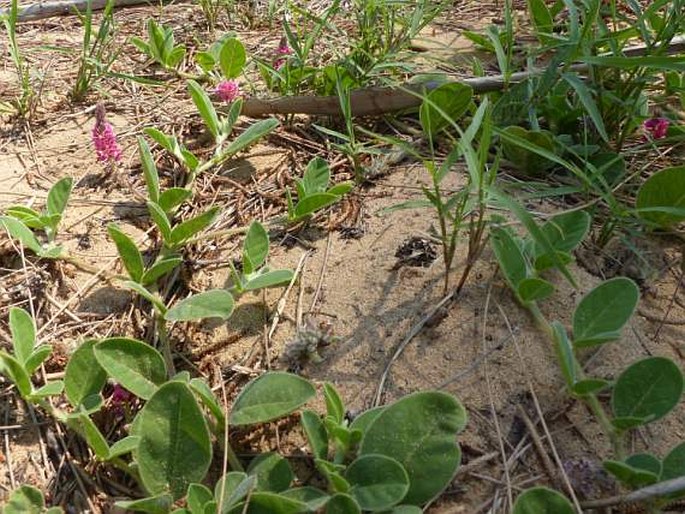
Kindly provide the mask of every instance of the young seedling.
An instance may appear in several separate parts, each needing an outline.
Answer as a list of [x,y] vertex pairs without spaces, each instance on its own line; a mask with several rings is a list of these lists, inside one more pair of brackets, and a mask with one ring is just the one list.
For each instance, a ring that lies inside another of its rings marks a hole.
[[137,37],[133,37],[131,41],[137,48],[160,65],[167,70],[175,71],[185,56],[186,51],[184,45],[175,45],[174,37],[172,29],[159,24],[152,19],[148,19],[147,30],[148,36],[147,41]]
[[11,0],[9,12],[4,16],[0,16],[2,22],[8,35],[9,43],[9,51],[16,74],[20,82],[21,90],[21,95],[11,102],[11,107],[21,116],[26,117],[30,117],[36,106],[36,95],[31,82],[30,71],[30,67],[24,58],[19,47],[16,36],[16,32],[18,21],[18,0]]
[[77,102],[83,100],[92,87],[94,83],[107,74],[123,48],[114,49],[114,39],[116,32],[113,13],[114,1],[108,0],[101,18],[100,24],[93,39],[93,17],[92,0],[88,0],[85,14],[77,13],[84,27],[84,34],[77,78],[71,93],[71,98]]
[[195,56],[195,60],[202,70],[206,74],[217,80],[226,79],[237,79],[242,73],[247,61],[247,54],[243,44],[236,38],[229,34],[227,34],[211,45],[207,51],[198,52]]
[[35,487],[28,485],[23,485],[11,492],[3,511],[6,514],[23,514],[27,513],[46,514],[63,514],[64,510],[60,507],[45,508],[45,499],[42,492]]
[[292,270],[283,269],[271,270],[265,265],[269,250],[269,236],[264,227],[258,221],[254,221],[249,227],[243,247],[240,271],[231,263],[232,277],[233,281],[232,290],[239,295],[250,291],[279,286],[289,283],[293,277]]
[[352,184],[344,183],[329,188],[330,178],[330,169],[327,162],[320,157],[316,157],[308,163],[302,179],[295,179],[297,195],[297,203],[293,202],[292,196],[289,187],[286,192],[288,210],[287,219],[288,224],[294,224],[310,217],[316,212],[337,202],[348,192],[352,189]]
[[[55,259],[62,255],[62,247],[55,244],[55,240],[73,185],[73,179],[65,177],[53,185],[49,191],[45,211],[39,212],[29,207],[19,205],[8,207],[5,211],[5,215],[0,216],[0,222],[11,237],[21,242],[24,246],[32,251],[39,257]],[[46,242],[42,244],[34,233],[35,229],[43,232]]]

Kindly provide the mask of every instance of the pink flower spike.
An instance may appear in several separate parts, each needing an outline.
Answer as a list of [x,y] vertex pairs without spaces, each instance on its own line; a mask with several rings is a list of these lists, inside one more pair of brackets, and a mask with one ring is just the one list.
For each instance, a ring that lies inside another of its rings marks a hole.
[[240,96],[240,88],[237,81],[233,80],[227,80],[219,83],[215,90],[216,95],[224,102],[231,102]]
[[667,118],[652,118],[647,120],[643,124],[643,128],[646,134],[652,138],[650,139],[661,139],[666,137],[670,122]]
[[96,152],[98,162],[117,162],[121,160],[122,152],[117,140],[113,127],[110,123],[105,120],[105,113],[103,105],[99,104],[96,109],[96,123],[92,130],[92,139]]
[[276,50],[277,57],[274,61],[274,69],[280,69],[285,62],[285,56],[292,55],[293,51],[289,46],[286,38],[282,37]]

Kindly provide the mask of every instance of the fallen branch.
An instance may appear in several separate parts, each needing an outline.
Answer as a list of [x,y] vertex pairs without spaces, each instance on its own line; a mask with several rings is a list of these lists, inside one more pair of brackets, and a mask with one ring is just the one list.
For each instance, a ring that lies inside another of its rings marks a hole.
[[[88,4],[88,0],[58,0],[52,1],[34,3],[20,9],[18,15],[18,22],[34,21],[55,16],[72,15],[78,12],[85,12]],[[114,7],[117,8],[141,5],[158,5],[160,1],[153,2],[150,0],[114,0]],[[92,0],[92,11],[103,10],[107,4],[107,0]],[[4,9],[0,9],[0,17],[4,16],[9,14],[9,8]]]
[[[401,110],[415,108],[421,105],[423,95],[442,84],[438,81],[430,81],[419,84],[407,84],[397,87],[380,87],[357,90],[350,93],[350,103],[353,116],[376,116]],[[342,116],[338,96],[290,96],[271,99],[248,98],[244,103],[242,114],[251,117],[260,117],[276,114],[294,114]],[[471,86],[476,94],[501,90],[505,85],[520,82],[543,73],[545,69],[533,69],[535,70],[513,73],[506,81],[503,75],[484,77],[468,78],[458,82]],[[685,37],[679,36],[673,39],[666,53],[674,54],[685,50]],[[647,50],[645,44],[627,48],[622,52],[626,56],[643,56]],[[569,67],[569,71],[584,72],[590,67],[585,64],[576,64]]]
[[644,502],[654,498],[661,497],[675,493],[681,492],[685,490],[685,476],[654,484],[624,495],[620,495],[603,499],[581,502],[582,509],[597,509],[620,505],[629,505]]

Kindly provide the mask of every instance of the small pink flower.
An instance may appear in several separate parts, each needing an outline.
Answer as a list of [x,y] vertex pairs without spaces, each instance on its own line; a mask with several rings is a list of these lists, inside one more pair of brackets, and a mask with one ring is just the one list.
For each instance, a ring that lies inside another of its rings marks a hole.
[[219,83],[215,90],[216,95],[224,102],[231,102],[238,98],[241,94],[239,85],[237,81],[233,80],[227,80]]
[[287,41],[285,37],[282,37],[276,50],[277,57],[274,61],[274,69],[280,69],[286,61],[285,56],[292,55],[293,51],[289,46]]
[[115,416],[121,418],[125,416],[130,410],[132,404],[135,400],[136,397],[131,393],[125,389],[119,384],[114,384],[112,391],[109,397],[109,403]]
[[92,130],[92,139],[96,152],[98,162],[117,162],[121,160],[122,152],[117,140],[113,127],[105,118],[105,112],[103,104],[99,104],[96,108],[96,123]]
[[670,122],[667,118],[652,118],[647,120],[643,124],[643,128],[645,132],[645,136],[649,136],[649,138],[654,139],[661,139],[666,137]]

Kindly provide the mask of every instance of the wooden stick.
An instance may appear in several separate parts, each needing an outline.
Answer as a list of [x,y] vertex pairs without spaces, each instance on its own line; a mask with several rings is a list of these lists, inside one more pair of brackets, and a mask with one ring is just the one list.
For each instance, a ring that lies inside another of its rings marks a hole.
[[[378,87],[352,91],[350,95],[352,116],[376,116],[396,111],[421,106],[422,95],[441,85],[440,81],[430,81],[422,84],[407,84],[397,87]],[[291,96],[271,99],[247,98],[244,103],[242,114],[251,117],[261,117],[273,114],[296,114],[342,116],[338,96]],[[501,90],[506,83],[516,83],[541,74],[546,70],[535,69],[530,71],[513,73],[506,82],[503,75],[484,77],[468,78],[458,82],[471,86],[476,94]],[[685,50],[685,37],[679,36],[672,40],[666,53],[673,54]],[[644,55],[647,49],[644,45],[626,48],[623,53],[626,57]],[[587,64],[574,64],[569,67],[569,71],[583,72],[589,68]]]
[[[18,13],[18,22],[34,21],[55,16],[72,15],[78,12],[86,12],[88,0],[56,0],[54,1],[41,1],[29,5],[20,9]],[[114,8],[142,5],[158,5],[160,0],[154,2],[150,0],[114,0]],[[103,10],[107,4],[107,0],[92,0],[92,11]],[[4,16],[9,14],[9,8],[0,9],[0,17]]]

